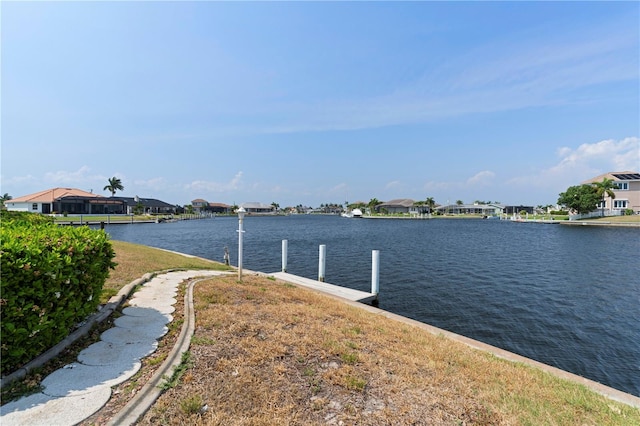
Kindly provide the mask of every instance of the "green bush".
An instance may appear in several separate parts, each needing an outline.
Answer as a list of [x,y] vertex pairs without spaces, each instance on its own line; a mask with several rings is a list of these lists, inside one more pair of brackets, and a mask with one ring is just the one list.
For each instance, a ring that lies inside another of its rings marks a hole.
[[633,209],[629,208],[627,208],[626,210],[625,208],[624,214],[627,215],[634,215],[634,213]]
[[1,370],[3,375],[13,371],[65,338],[75,326],[97,310],[102,289],[110,269],[115,266],[113,259],[115,255],[106,233],[86,227],[61,227],[54,224],[48,217],[29,213],[2,212],[0,231],[0,266],[1,270],[0,291]]

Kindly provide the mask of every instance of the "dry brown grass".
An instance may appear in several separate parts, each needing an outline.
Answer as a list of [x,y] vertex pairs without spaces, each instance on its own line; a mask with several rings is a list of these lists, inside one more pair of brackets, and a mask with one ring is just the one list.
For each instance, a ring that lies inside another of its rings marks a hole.
[[640,411],[608,400],[582,387],[535,369],[505,361],[451,340],[343,303],[322,295],[263,277],[247,276],[241,284],[232,275],[200,282],[195,289],[196,330],[190,350],[190,365],[179,384],[165,392],[142,420],[140,424],[195,425],[409,425],[504,424],[599,425],[640,424]]

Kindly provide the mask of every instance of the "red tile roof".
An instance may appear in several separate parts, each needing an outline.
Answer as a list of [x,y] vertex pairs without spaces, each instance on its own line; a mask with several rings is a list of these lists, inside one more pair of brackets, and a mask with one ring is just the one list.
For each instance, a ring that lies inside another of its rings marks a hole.
[[67,196],[94,197],[102,197],[101,195],[95,194],[78,189],[72,188],[54,188],[11,199],[10,203],[23,202],[41,202],[48,203],[52,202],[56,199]]

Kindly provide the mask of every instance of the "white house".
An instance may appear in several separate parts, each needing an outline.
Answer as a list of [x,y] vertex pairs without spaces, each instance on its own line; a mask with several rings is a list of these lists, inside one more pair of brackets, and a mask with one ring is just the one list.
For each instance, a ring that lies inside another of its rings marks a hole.
[[102,199],[107,200],[106,197],[81,190],[73,188],[54,188],[15,198],[5,202],[7,210],[48,214],[56,212],[61,213],[64,211],[71,213],[75,211],[75,203],[66,203],[61,200],[66,197],[96,199]]

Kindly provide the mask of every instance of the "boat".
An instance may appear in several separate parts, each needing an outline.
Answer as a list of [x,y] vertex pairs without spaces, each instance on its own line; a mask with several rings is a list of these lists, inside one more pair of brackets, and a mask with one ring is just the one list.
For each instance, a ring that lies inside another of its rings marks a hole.
[[341,217],[350,218],[361,218],[362,216],[362,211],[359,209],[357,208],[350,211],[345,212],[341,214]]

